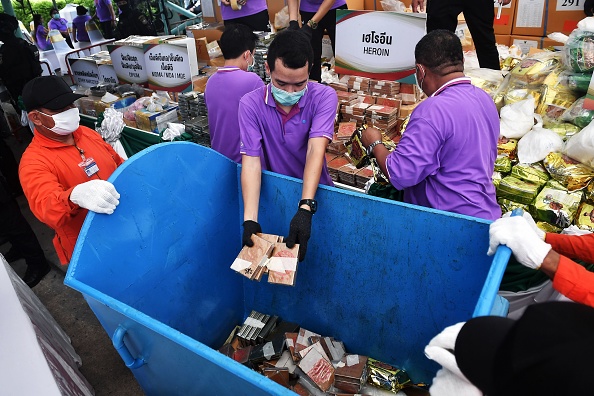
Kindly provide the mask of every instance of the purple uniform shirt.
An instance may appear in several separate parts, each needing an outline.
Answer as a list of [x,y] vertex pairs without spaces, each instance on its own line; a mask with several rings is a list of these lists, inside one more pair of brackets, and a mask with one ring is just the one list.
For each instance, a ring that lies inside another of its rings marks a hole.
[[86,33],[86,28],[85,23],[91,19],[91,16],[87,15],[78,15],[73,19],[72,24],[77,29],[76,36],[77,41],[90,42],[90,39],[87,32]]
[[[309,12],[317,12],[320,7],[321,3],[322,5],[323,0],[301,0],[299,9],[302,11]],[[336,0],[331,9],[335,9],[346,4],[346,0]]]
[[246,4],[242,6],[240,10],[235,11],[229,6],[221,5],[221,13],[223,20],[233,19],[253,15],[267,9],[267,5],[266,0],[247,0]]
[[497,110],[491,98],[482,90],[473,86],[468,78],[460,78],[448,82],[433,95],[418,105],[411,115],[410,121],[395,151],[388,155],[386,161],[390,182],[398,189],[404,189],[404,200],[409,203],[476,217],[492,220],[501,217],[501,210],[496,200],[495,189],[491,179],[497,154],[497,144],[499,133],[499,119]]
[[240,99],[247,93],[265,85],[257,74],[244,71],[236,67],[223,67],[208,79],[205,90],[205,98],[208,114],[211,143],[213,149],[236,162],[241,163],[238,111]]
[[46,34],[44,26],[40,25],[39,25],[36,30],[36,43],[39,49],[43,51],[45,51],[53,48],[53,47],[49,39]]
[[[334,131],[334,123],[338,102],[336,93],[331,87],[312,82],[309,82],[305,93],[291,113],[291,117],[283,117],[273,98],[270,86],[263,87],[245,95],[240,101],[239,112],[239,121],[241,141],[241,153],[251,156],[259,156],[263,152],[263,168],[278,173],[297,178],[303,179],[308,143],[310,138],[324,137],[331,141]],[[323,167],[320,178],[320,184],[333,185],[324,159]]]
[[111,13],[109,7],[111,4],[111,0],[95,0],[96,14],[99,19],[100,22],[105,22],[110,21],[112,20]]
[[51,31],[53,29],[61,31],[67,31],[68,29],[68,22],[67,20],[63,18],[57,19],[52,18],[48,23],[48,27]]

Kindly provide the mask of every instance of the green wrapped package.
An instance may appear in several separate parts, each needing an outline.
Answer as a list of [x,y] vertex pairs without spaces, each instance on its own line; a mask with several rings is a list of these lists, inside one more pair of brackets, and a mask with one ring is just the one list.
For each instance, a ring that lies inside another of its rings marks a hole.
[[546,233],[559,233],[563,230],[560,228],[545,222],[537,221],[536,224],[537,227]]
[[550,124],[545,123],[544,128],[551,130],[558,134],[564,141],[568,139],[579,132],[581,128],[575,125],[568,122],[559,122],[557,123],[548,123]]
[[523,204],[530,204],[537,195],[539,191],[539,186],[533,183],[524,181],[512,176],[507,176],[501,180],[496,190],[497,197]]
[[560,120],[569,122],[581,128],[586,127],[594,118],[594,110],[588,110],[583,107],[585,99],[585,97],[581,97],[574,102],[562,115],[560,118]]
[[582,191],[570,192],[545,186],[538,195],[534,201],[530,206],[530,212],[534,214],[536,219],[551,224],[560,228],[566,228],[571,224],[577,212],[583,197]]
[[569,36],[564,46],[563,57],[564,64],[570,69],[576,72],[592,72],[594,69],[594,32],[575,29]]
[[492,181],[496,189],[502,179],[503,177],[500,172],[495,171],[492,175]]
[[512,168],[512,162],[510,158],[508,156],[504,155],[498,155],[495,161],[494,167],[494,171],[504,173],[506,174],[510,172]]
[[592,72],[586,73],[576,72],[565,70],[560,74],[559,79],[560,84],[569,89],[575,92],[585,94],[588,89],[590,81],[592,78]]
[[511,175],[521,180],[534,183],[540,187],[544,185],[550,178],[545,168],[539,163],[533,164],[518,164],[513,166],[511,170]]
[[525,204],[523,204],[506,199],[502,198],[498,198],[497,201],[500,206],[502,210],[502,213],[506,213],[518,208],[522,209],[524,212],[529,213],[529,206]]

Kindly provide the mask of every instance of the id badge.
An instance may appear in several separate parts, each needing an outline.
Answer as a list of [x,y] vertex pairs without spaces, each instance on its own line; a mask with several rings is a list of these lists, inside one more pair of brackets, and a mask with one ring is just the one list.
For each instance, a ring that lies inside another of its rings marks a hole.
[[99,169],[96,163],[93,158],[88,158],[78,164],[78,166],[82,168],[88,177],[90,177],[95,174],[99,171]]

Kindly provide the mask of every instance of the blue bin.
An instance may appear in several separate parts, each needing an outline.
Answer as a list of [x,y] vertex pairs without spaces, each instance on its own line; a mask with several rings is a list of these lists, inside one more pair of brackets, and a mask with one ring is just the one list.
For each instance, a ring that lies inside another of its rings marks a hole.
[[[192,143],[176,142],[152,146],[125,162],[110,178],[121,195],[120,204],[112,216],[90,213],[86,218],[65,279],[67,285],[81,292],[147,395],[259,395],[264,394],[289,395],[294,393],[216,351],[234,326],[241,323],[251,310],[280,315],[285,320],[296,322],[310,330],[342,340],[349,352],[367,355],[406,368],[415,382],[430,382],[439,366],[424,357],[424,345],[445,327],[471,318],[492,262],[487,255],[489,221],[390,201],[334,188],[320,187],[317,194],[319,209],[313,219],[312,236],[305,261],[299,265],[295,288],[247,280],[229,268],[241,247],[242,207],[238,165],[211,150]],[[259,220],[265,232],[286,235],[301,195],[302,181],[266,172],[262,179]],[[482,293],[493,300],[498,284],[488,286]]]

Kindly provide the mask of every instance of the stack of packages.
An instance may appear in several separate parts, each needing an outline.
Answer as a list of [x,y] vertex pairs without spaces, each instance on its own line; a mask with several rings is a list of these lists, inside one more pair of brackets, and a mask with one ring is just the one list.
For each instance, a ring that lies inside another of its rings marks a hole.
[[210,135],[208,119],[206,116],[198,116],[184,122],[185,126],[185,132],[190,133],[192,136],[194,142],[203,146],[207,147],[211,147]]
[[251,280],[260,281],[264,274],[268,273],[268,282],[271,283],[293,286],[295,285],[298,260],[299,244],[290,249],[283,242],[283,237],[275,235],[257,233],[259,234],[252,235],[253,247],[244,246],[232,264],[230,268]]
[[383,390],[396,393],[405,388],[413,389],[420,394],[427,394],[423,384],[413,384],[406,371],[363,355],[348,354],[344,345],[341,341],[309,331],[295,323],[283,320],[277,316],[252,311],[241,326],[235,327],[219,351],[227,356],[248,367],[259,372],[273,381],[303,396],[318,395],[339,395],[376,394]]
[[345,144],[352,139],[356,129],[372,126],[381,131],[388,146],[392,148],[399,139],[406,125],[407,118],[421,98],[415,85],[383,80],[376,80],[364,77],[344,75],[339,81],[330,84],[336,91],[339,101],[338,120],[335,126],[335,137],[328,147],[326,159],[329,173],[334,181],[357,188],[363,189],[374,174],[374,170],[369,161],[359,167],[346,153]]
[[262,80],[267,84],[270,82],[270,76],[266,75],[265,65],[267,58],[268,47],[274,38],[274,33],[266,32],[255,32],[258,38],[254,52],[254,58],[255,62],[254,67],[254,72],[259,75]]
[[594,231],[594,186],[591,182],[594,177],[594,126],[591,122],[594,118],[594,110],[587,109],[589,98],[585,96],[594,68],[594,31],[576,29],[572,33],[561,52],[539,52],[520,60],[510,72],[497,91],[491,93],[501,113],[501,133],[493,178],[499,203],[504,213],[518,207],[530,213],[540,228],[548,232],[560,232],[571,227],[576,227],[583,231]]
[[183,122],[199,116],[206,116],[207,112],[205,103],[204,98],[204,94],[196,91],[189,92],[180,94],[178,99],[179,111]]

